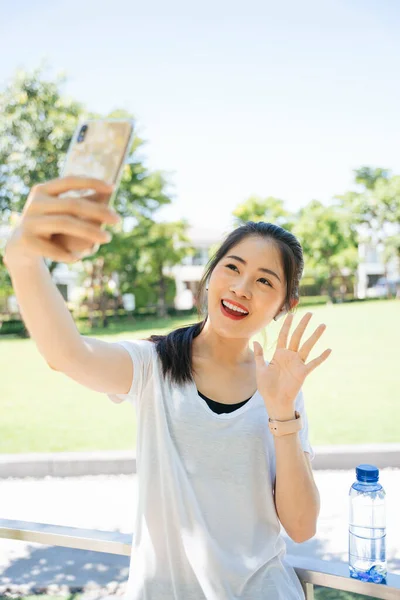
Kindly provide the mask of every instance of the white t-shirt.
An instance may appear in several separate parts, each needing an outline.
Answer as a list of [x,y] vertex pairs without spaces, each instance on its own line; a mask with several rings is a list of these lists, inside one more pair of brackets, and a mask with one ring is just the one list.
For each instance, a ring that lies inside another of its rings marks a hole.
[[[286,546],[273,500],[273,486],[276,472],[273,434],[268,429],[268,415],[261,395],[257,392],[244,405],[230,413],[217,414],[211,410],[204,399],[200,397],[194,381],[183,385],[172,384],[163,379],[161,363],[153,343],[146,340],[118,341],[129,353],[134,365],[134,378],[128,394],[107,396],[130,401],[134,407],[137,417],[137,441],[136,454],[138,481],[138,499],[126,596],[129,600],[304,600],[304,592],[294,569],[284,561]],[[301,390],[294,405],[303,417],[303,427],[299,434],[302,448],[314,458],[314,452],[308,441],[308,424]]]

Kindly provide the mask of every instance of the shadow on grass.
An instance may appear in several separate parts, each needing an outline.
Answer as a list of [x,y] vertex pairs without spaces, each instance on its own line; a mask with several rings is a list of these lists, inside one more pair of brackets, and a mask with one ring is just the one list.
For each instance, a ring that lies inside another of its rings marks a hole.
[[[54,546],[45,547],[31,544],[26,546],[24,555],[16,558],[10,558],[10,563],[2,571],[0,575],[0,586],[12,595],[6,597],[27,597],[32,594],[37,598],[38,594],[45,597],[48,593],[54,600],[54,596],[50,591],[52,587],[64,589],[59,592],[65,598],[66,593],[78,593],[88,590],[92,587],[105,587],[109,582],[114,582],[119,585],[127,581],[129,572],[130,557],[113,554]],[[130,543],[133,536],[125,534],[120,534],[126,543]]]

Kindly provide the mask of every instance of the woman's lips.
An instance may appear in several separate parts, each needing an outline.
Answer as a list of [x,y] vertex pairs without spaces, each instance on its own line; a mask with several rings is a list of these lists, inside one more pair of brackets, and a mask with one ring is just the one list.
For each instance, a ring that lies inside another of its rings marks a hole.
[[242,315],[238,313],[238,315],[237,316],[230,313],[226,310],[224,305],[223,304],[222,300],[221,299],[220,305],[222,314],[227,317],[233,320],[240,320],[244,319],[247,315]]

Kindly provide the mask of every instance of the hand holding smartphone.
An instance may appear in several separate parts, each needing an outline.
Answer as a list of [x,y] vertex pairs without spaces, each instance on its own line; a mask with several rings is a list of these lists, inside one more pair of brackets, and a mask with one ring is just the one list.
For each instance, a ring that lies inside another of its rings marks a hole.
[[[80,259],[73,252],[69,252],[56,241],[57,236],[63,236],[83,242],[88,247],[97,244],[107,243],[111,239],[107,239],[108,232],[102,230],[100,226],[108,224],[115,224],[120,217],[105,203],[89,200],[83,197],[79,198],[71,195],[71,190],[82,191],[89,189],[95,190],[97,197],[110,198],[114,189],[102,180],[77,176],[68,176],[32,186],[22,213],[6,244],[3,260],[9,271],[20,267],[29,268],[37,263],[39,258],[47,258],[58,262],[73,263]],[[67,190],[70,196],[66,195]]]
[[[59,197],[84,197],[88,200],[112,206],[115,197],[121,180],[123,168],[132,144],[134,132],[133,121],[128,119],[101,119],[97,120],[87,120],[80,123],[74,133],[60,177],[75,176],[95,178],[115,186],[112,193],[101,193],[97,190],[73,190],[62,193]],[[64,233],[58,233],[53,236],[54,241],[69,252],[73,252],[77,258],[84,258],[97,252],[99,244],[94,245],[87,240]],[[89,219],[90,223],[98,223]]]

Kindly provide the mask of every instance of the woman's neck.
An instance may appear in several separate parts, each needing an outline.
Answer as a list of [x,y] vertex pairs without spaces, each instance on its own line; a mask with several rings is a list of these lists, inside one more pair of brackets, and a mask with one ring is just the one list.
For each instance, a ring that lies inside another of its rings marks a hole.
[[229,368],[246,365],[254,362],[254,354],[250,349],[246,340],[235,340],[218,336],[214,336],[207,332],[203,334],[204,329],[197,337],[193,339],[192,351],[192,355],[198,358],[214,361],[220,365]]

